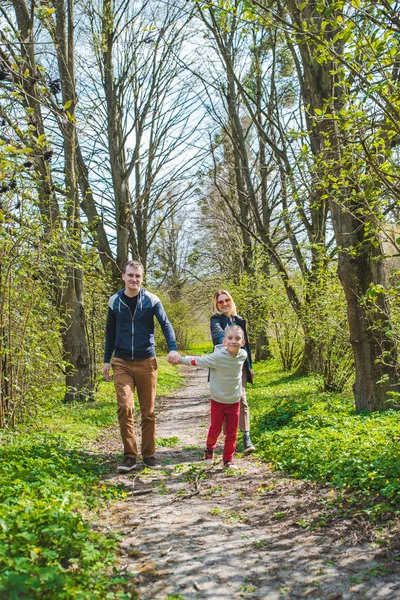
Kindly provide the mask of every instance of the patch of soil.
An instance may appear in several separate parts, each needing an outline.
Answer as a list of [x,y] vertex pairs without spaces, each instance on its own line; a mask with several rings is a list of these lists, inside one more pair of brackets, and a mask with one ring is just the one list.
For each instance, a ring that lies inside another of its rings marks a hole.
[[[120,548],[120,570],[135,574],[135,591],[142,600],[228,600],[245,598],[275,600],[302,598],[332,600],[394,600],[400,597],[400,556],[395,544],[388,552],[365,519],[340,519],[327,509],[332,501],[332,490],[304,481],[294,480],[272,471],[254,455],[235,459],[239,471],[223,471],[221,461],[222,447],[216,448],[219,459],[212,467],[205,467],[202,458],[209,418],[209,397],[206,372],[200,369],[182,368],[187,380],[186,386],[171,398],[161,399],[158,409],[157,436],[163,440],[156,453],[164,466],[161,471],[139,469],[127,475],[110,475],[113,482],[127,485],[127,499],[111,504],[96,527],[123,532]],[[107,454],[122,452],[119,433],[116,428],[107,432],[98,443],[98,450]]]

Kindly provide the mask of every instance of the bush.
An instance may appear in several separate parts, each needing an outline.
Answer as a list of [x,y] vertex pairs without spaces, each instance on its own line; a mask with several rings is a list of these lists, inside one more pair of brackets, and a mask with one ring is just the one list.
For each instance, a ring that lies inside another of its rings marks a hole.
[[[46,399],[47,411],[41,401],[40,424],[32,434],[28,429],[17,432],[0,431],[0,598],[15,600],[25,598],[46,600],[75,598],[81,600],[135,598],[132,578],[126,573],[121,577],[116,568],[117,539],[115,535],[104,535],[92,529],[87,514],[96,514],[108,501],[126,496],[125,487],[102,482],[104,476],[110,472],[110,465],[95,453],[91,444],[103,428],[117,423],[115,392],[113,384],[103,382],[100,387],[98,402],[60,404],[59,398]],[[182,379],[176,369],[160,359],[159,393],[166,394],[180,386]]]
[[247,390],[253,418],[252,430],[261,456],[277,469],[286,471],[294,476],[329,483],[355,494],[360,494],[366,503],[374,506],[374,515],[383,512],[397,512],[400,500],[400,460],[398,452],[398,442],[400,438],[400,426],[397,412],[392,410],[367,414],[356,414],[352,398],[343,395],[318,392],[319,381],[314,377],[293,379],[278,370],[273,363],[261,363],[255,366],[255,385]]
[[308,283],[308,292],[310,300],[305,309],[304,320],[306,324],[309,336],[315,348],[315,371],[323,376],[324,391],[340,392],[344,390],[350,379],[354,374],[355,370],[353,353],[351,345],[346,310],[346,305],[343,288],[337,278],[336,272],[332,268],[320,269],[316,283]]
[[[203,340],[208,329],[208,316],[204,317],[201,312],[201,308],[196,311],[197,301],[195,298],[198,292],[195,288],[184,293],[180,300],[176,300],[169,298],[167,294],[157,291],[169,319],[174,329],[179,351],[185,351],[191,343],[199,339]],[[156,326],[156,344],[158,353],[167,353],[167,348],[164,336],[157,321]]]
[[[0,462],[0,596],[10,598],[101,598],[112,588],[117,590],[121,581],[112,568],[115,558],[116,539],[93,531],[83,517],[81,512],[99,505],[107,499],[124,494],[121,488],[99,485],[99,478],[107,468],[96,457],[69,447],[52,437],[37,435],[24,440],[24,436],[16,436],[13,443],[3,445]],[[130,596],[111,593],[110,598]]]

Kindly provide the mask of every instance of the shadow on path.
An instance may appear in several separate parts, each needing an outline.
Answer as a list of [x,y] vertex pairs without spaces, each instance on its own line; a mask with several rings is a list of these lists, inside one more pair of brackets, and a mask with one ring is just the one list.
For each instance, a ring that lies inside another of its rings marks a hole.
[[[329,488],[316,487],[310,482],[294,480],[273,472],[255,456],[248,458],[238,456],[236,462],[239,468],[236,473],[223,471],[220,461],[207,469],[201,459],[209,418],[206,371],[186,368],[187,386],[168,399],[162,399],[158,412],[158,438],[179,438],[176,446],[158,448],[158,457],[163,463],[162,471],[138,470],[126,476],[110,475],[113,481],[125,485],[128,492],[126,499],[112,504],[102,518],[101,524],[106,528],[122,532],[120,569],[136,575],[136,589],[141,600],[229,600],[245,598],[276,600],[302,598],[332,600],[393,600],[400,596],[399,563],[394,556],[387,556],[379,546],[360,540],[354,524],[344,521],[334,523],[332,528],[312,528],[329,493]],[[103,450],[108,449],[109,453],[121,451],[117,430],[99,443]],[[144,495],[136,495],[143,490],[150,491]]]

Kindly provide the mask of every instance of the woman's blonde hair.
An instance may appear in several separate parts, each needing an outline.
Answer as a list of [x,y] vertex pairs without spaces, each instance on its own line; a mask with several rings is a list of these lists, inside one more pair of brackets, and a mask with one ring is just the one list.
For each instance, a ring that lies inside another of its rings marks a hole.
[[237,311],[236,306],[232,297],[230,293],[225,290],[221,289],[219,289],[214,293],[211,306],[212,314],[216,313],[220,314],[224,314],[219,311],[218,306],[218,297],[222,294],[224,294],[230,299],[231,303],[231,308],[230,315],[236,315]]

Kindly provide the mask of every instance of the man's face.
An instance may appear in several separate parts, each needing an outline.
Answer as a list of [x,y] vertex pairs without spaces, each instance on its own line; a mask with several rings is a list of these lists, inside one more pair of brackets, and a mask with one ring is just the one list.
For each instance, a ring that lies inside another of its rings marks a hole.
[[236,356],[243,345],[244,345],[245,341],[241,332],[234,329],[235,330],[230,330],[225,334],[225,338],[223,339],[223,343],[226,347],[228,351],[232,356]]
[[143,274],[141,268],[137,267],[128,266],[125,273],[122,274],[122,278],[125,283],[125,290],[133,295],[138,295],[143,279]]

